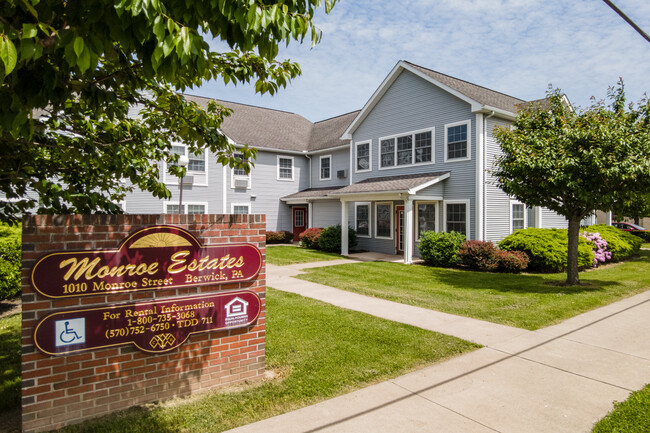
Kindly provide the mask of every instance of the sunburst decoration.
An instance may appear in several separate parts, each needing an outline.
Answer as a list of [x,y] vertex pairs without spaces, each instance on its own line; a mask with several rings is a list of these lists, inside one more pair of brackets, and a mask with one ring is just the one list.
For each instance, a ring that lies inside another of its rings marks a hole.
[[183,246],[192,246],[192,244],[186,239],[177,234],[169,233],[154,233],[143,237],[134,242],[129,248],[155,248],[160,247]]

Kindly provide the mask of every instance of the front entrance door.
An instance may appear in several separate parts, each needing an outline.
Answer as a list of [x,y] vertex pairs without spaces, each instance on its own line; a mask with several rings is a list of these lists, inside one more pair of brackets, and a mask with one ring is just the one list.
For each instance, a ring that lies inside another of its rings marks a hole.
[[399,254],[404,251],[404,206],[396,206],[396,222],[397,220],[396,229],[396,250]]
[[307,209],[303,207],[292,207],[293,217],[293,240],[298,242],[300,233],[306,230]]

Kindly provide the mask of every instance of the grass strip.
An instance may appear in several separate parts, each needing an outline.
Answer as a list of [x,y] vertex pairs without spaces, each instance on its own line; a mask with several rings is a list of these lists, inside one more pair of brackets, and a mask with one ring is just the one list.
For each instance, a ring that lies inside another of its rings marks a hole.
[[21,314],[17,313],[0,319],[0,410],[5,410],[14,408],[20,406],[21,386],[21,344],[20,340],[21,332]]
[[650,251],[642,251],[638,258],[581,273],[580,278],[583,285],[568,287],[560,285],[566,278],[566,274],[508,274],[488,273],[381,262],[368,262],[307,269],[298,278],[366,295],[454,314],[532,330],[551,325],[584,312],[644,291],[650,287]]
[[266,257],[267,263],[280,266],[288,265],[292,264],[342,259],[346,258],[338,254],[330,253],[316,250],[308,249],[292,246],[273,246],[266,248]]
[[613,433],[617,432],[634,433],[645,433],[650,432],[650,385],[646,385],[643,389],[632,393],[626,401],[615,404],[615,408],[604,418],[597,423],[592,431],[594,433]]
[[170,403],[147,405],[64,429],[69,432],[219,432],[293,410],[403,374],[411,370],[446,359],[477,348],[477,345],[455,338],[340,308],[296,295],[269,289],[267,295],[267,368],[278,372],[278,378],[237,392],[211,392],[198,397],[176,400]]

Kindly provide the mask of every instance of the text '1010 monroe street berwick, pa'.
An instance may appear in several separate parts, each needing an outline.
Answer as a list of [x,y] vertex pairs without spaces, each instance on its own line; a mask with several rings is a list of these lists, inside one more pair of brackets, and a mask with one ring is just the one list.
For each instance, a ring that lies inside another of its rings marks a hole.
[[134,291],[233,283],[254,280],[262,266],[262,256],[258,248],[250,244],[203,245],[190,233],[180,228],[171,226],[154,226],[140,230],[130,236],[115,250],[68,252],[57,252],[46,255],[37,262],[32,271],[31,278],[33,286],[40,293],[51,298],[72,297]]

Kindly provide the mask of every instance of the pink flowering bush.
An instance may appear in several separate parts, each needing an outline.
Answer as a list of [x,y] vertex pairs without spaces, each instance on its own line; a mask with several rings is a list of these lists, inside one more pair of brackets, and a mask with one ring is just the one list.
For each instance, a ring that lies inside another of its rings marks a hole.
[[599,233],[590,233],[586,231],[580,234],[592,245],[592,249],[594,254],[594,261],[593,266],[596,267],[601,263],[604,263],[612,259],[612,253],[607,250],[607,241],[601,237]]

